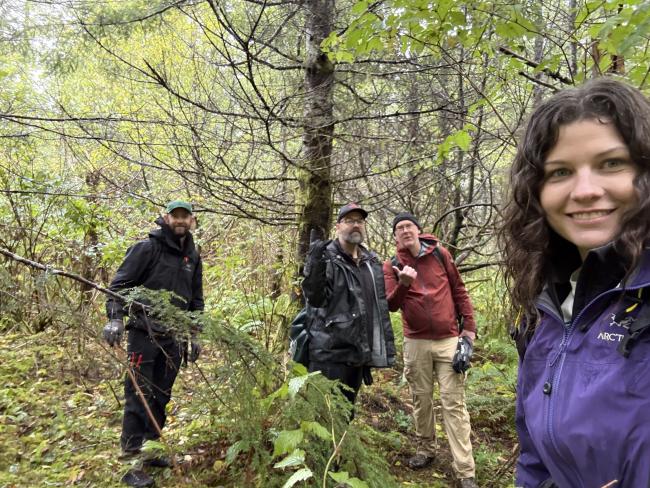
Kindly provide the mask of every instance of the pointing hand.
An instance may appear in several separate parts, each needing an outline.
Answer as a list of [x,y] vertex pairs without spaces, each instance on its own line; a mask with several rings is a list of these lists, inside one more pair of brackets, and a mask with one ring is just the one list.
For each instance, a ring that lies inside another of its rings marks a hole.
[[417,276],[417,271],[413,268],[409,266],[404,266],[402,270],[394,266],[393,265],[393,269],[398,278],[398,283],[404,286],[409,287],[416,278]]

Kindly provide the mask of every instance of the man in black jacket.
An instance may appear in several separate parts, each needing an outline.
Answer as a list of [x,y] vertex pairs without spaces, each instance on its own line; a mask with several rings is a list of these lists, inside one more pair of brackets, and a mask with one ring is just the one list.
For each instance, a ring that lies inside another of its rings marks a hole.
[[337,239],[330,241],[317,241],[312,243],[305,266],[302,289],[309,305],[315,308],[315,319],[310,323],[309,362],[309,371],[320,371],[330,379],[335,379],[350,387],[351,391],[344,390],[345,395],[353,404],[363,380],[371,384],[370,367],[388,367],[394,365],[395,355],[394,339],[385,294],[382,264],[377,255],[361,245],[365,235],[365,222],[368,212],[354,202],[342,207],[338,214],[336,227]]
[[[107,301],[106,308],[109,321],[103,330],[104,337],[110,346],[119,345],[125,329],[123,319],[128,313],[129,319],[126,328],[128,332],[127,351],[130,369],[137,380],[137,389],[128,373],[125,380],[125,404],[121,439],[122,459],[137,461],[121,480],[126,484],[135,487],[154,486],[154,481],[144,470],[144,466],[164,467],[169,465],[169,459],[162,457],[142,459],[141,450],[144,441],[158,439],[166,419],[165,408],[170,399],[172,389],[186,344],[178,341],[171,330],[139,307],[125,309],[123,301],[111,296]],[[203,311],[202,264],[190,231],[193,221],[192,207],[189,203],[181,201],[171,201],[166,208],[166,213],[155,221],[161,228],[149,233],[149,238],[137,243],[129,249],[110,286],[111,291],[120,292],[139,286],[152,290],[167,290],[178,296],[171,299],[172,303],[184,311]],[[188,356],[189,361],[195,362],[200,352],[200,347],[193,335]],[[147,407],[142,400],[140,391],[146,400]]]

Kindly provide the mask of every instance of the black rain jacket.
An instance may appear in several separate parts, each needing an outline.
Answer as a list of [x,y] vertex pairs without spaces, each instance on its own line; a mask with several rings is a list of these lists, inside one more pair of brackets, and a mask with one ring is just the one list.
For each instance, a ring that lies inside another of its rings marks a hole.
[[[386,298],[382,265],[376,254],[360,246],[362,257],[358,266],[350,256],[344,252],[337,240],[332,240],[322,252],[326,265],[317,267],[305,266],[305,278],[302,284],[303,292],[309,305],[317,308],[309,326],[310,339],[309,346],[309,361],[331,363],[343,363],[352,366],[387,367],[393,365],[395,360],[394,338],[390,320]],[[364,303],[360,267],[367,267],[373,279],[373,303]],[[374,307],[372,330],[370,334],[364,320],[366,307]]]
[[[150,232],[148,239],[139,242],[128,249],[125,257],[109,287],[111,291],[118,292],[139,286],[154,290],[165,290],[173,292],[183,300],[173,299],[172,303],[182,310],[191,311],[202,311],[204,306],[202,283],[202,262],[190,233],[187,233],[182,249],[179,240],[160,216],[155,222],[161,227]],[[130,315],[127,328],[138,328],[159,333],[167,332],[166,327],[158,322],[145,316],[141,309]],[[108,319],[122,318],[129,313],[122,301],[110,296],[105,304]]]

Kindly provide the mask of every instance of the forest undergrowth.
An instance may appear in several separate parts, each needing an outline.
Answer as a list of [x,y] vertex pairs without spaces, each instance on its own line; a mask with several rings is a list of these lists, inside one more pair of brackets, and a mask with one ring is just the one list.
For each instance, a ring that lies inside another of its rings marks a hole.
[[[235,411],[215,399],[225,391],[209,379],[224,365],[222,356],[208,345],[198,365],[184,368],[176,383],[162,442],[152,447],[166,449],[174,455],[176,467],[155,472],[156,485],[167,488],[212,486],[217,487],[289,486],[292,475],[296,486],[333,486],[342,480],[348,486],[401,486],[434,488],[455,486],[451,465],[451,457],[438,414],[438,454],[432,466],[416,473],[407,467],[407,459],[414,454],[415,446],[409,392],[401,376],[401,364],[391,370],[375,371],[375,384],[363,388],[348,437],[343,439],[342,457],[333,461],[341,475],[323,476],[319,470],[333,451],[327,431],[336,432],[335,422],[324,426],[304,413],[299,429],[291,429],[290,404],[279,403],[310,388],[325,392],[323,385],[305,386],[301,370],[261,402],[251,401],[250,417],[245,408]],[[0,488],[60,486],[118,487],[120,475],[129,467],[118,462],[124,370],[119,361],[119,353],[106,348],[98,341],[79,342],[78,338],[44,332],[37,334],[11,334],[0,336],[0,348],[4,360],[0,364],[0,438]],[[487,341],[477,348],[477,359],[468,376],[468,407],[472,418],[474,455],[477,463],[477,478],[482,487],[510,487],[515,444],[512,420],[514,409],[514,348],[499,341]],[[260,428],[258,446],[247,446],[235,438]],[[314,474],[298,482],[309,471]],[[374,466],[354,466],[369,463]]]

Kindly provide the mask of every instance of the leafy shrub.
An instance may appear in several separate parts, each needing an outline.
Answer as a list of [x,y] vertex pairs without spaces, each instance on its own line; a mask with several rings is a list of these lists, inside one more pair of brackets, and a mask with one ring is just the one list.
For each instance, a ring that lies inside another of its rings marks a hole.
[[202,374],[205,385],[191,428],[192,432],[200,432],[200,436],[187,436],[203,445],[222,446],[213,463],[213,482],[229,486],[290,487],[299,482],[306,482],[310,486],[330,486],[339,482],[355,487],[391,487],[387,465],[379,451],[373,448],[373,439],[360,423],[350,422],[351,406],[341,393],[339,384],[328,380],[319,373],[308,373],[304,367],[272,354],[255,336],[214,318],[211,314],[187,313],[170,304],[172,293],[135,288],[126,295],[128,306],[134,306],[134,299],[145,302],[153,307],[152,316],[161,323],[173,324],[172,330],[183,341],[195,326],[203,329],[202,338],[218,351],[218,361]]

